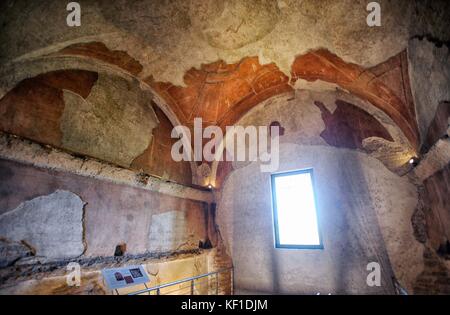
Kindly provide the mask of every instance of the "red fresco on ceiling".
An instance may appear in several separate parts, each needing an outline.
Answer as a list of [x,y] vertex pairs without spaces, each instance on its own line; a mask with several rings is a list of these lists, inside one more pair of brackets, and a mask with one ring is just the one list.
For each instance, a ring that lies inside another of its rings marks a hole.
[[407,65],[406,52],[403,52],[398,55],[375,67],[367,69],[355,64],[347,63],[337,56],[324,49],[320,49],[297,57],[294,62],[291,69],[292,83],[299,79],[310,81],[320,80],[333,83],[369,102],[387,114],[399,127],[415,149],[417,150],[419,145],[419,136],[414,107],[412,100],[407,71]]
[[227,64],[222,61],[204,65],[199,69],[191,68],[184,76],[185,87],[176,86],[166,82],[157,82],[151,77],[146,80],[159,95],[168,103],[179,119],[182,124],[192,127],[194,118],[199,117],[203,118],[203,125],[219,125],[223,130],[225,126],[232,125],[244,114],[250,109],[265,100],[283,93],[293,91],[293,89],[289,84],[289,78],[273,63],[264,65],[260,64],[257,57],[248,57],[235,64]]
[[378,137],[389,141],[393,141],[392,137],[383,125],[370,114],[358,107],[354,105],[341,100],[336,100],[335,104],[337,106],[333,113],[332,113],[326,108],[324,104],[318,101],[314,102],[317,107],[321,110],[323,120],[326,126],[320,135],[329,145],[354,149],[363,149],[362,140],[371,137]]
[[[203,126],[218,125],[224,130],[226,126],[235,124],[245,113],[262,102],[274,96],[294,91],[294,83],[300,79],[311,81],[320,80],[333,83],[377,107],[389,116],[403,132],[414,149],[418,150],[420,140],[410,86],[406,50],[372,68],[364,68],[359,65],[347,62],[325,49],[319,49],[296,57],[291,67],[291,80],[273,63],[261,65],[257,57],[247,57],[236,63],[230,64],[220,61],[202,65],[200,69],[192,68],[185,73],[184,78],[185,86],[177,86],[169,82],[159,82],[150,77],[143,79],[168,105],[182,124],[192,128],[194,118],[199,117],[203,118]],[[142,65],[123,51],[111,50],[99,42],[70,45],[53,55],[70,55],[96,59],[118,67],[136,76],[142,72]],[[36,99],[40,99],[46,95],[55,95],[57,101],[44,101],[43,103],[61,103],[60,96],[50,92],[45,93],[48,85],[57,91],[61,88],[56,80],[45,86],[42,86],[43,96],[35,95]],[[86,89],[78,91],[84,97],[90,90],[90,83]],[[54,137],[49,142],[57,142],[59,137],[55,127]]]
[[[192,127],[194,118],[201,117],[205,125],[219,125],[223,130],[226,125],[232,125],[250,109],[263,101],[280,94],[293,91],[293,86],[298,79],[310,81],[320,80],[333,83],[369,102],[383,111],[396,123],[416,150],[419,146],[419,135],[409,81],[406,50],[373,68],[364,68],[356,64],[349,63],[325,49],[318,49],[296,57],[291,67],[291,80],[273,63],[261,65],[257,57],[246,57],[237,63],[230,64],[220,61],[202,65],[200,69],[192,68],[185,73],[184,78],[185,86],[177,86],[169,82],[159,82],[150,77],[144,79],[164,100],[171,108],[182,124]],[[109,49],[101,42],[90,42],[71,45],[59,51],[58,54],[91,57],[114,65],[136,75],[142,71],[142,66],[125,52]]]

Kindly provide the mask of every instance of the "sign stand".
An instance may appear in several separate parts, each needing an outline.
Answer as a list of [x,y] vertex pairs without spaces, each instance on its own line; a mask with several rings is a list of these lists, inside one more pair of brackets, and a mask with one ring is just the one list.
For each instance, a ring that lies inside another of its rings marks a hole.
[[103,277],[103,281],[107,287],[112,293],[114,296],[114,292],[120,296],[119,289],[126,288],[138,285],[144,285],[147,290],[148,288],[147,284],[150,280],[142,264],[137,266],[132,266],[117,268],[103,269],[102,272]]

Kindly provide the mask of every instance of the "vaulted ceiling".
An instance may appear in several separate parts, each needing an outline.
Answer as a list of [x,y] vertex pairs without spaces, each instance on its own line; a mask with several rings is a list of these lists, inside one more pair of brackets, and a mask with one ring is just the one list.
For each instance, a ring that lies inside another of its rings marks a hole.
[[[366,25],[366,1],[314,1],[310,0],[248,1],[81,1],[82,23],[81,27],[67,27],[65,20],[67,13],[64,3],[49,0],[37,3],[33,1],[4,1],[1,5],[0,21],[2,28],[0,35],[0,126],[3,131],[149,173],[187,183],[196,166],[160,166],[170,164],[170,126],[180,124],[192,127],[194,117],[201,117],[205,125],[217,125],[224,128],[237,122],[251,109],[274,97],[287,94],[294,96],[296,90],[308,89],[320,82],[354,95],[387,115],[399,129],[406,140],[403,144],[418,155],[421,142],[409,80],[407,46],[409,38],[417,34],[433,35],[434,31],[449,36],[450,30],[444,27],[448,12],[448,3],[434,2],[429,9],[415,1],[381,1],[383,26],[371,28]],[[324,120],[337,121],[358,115],[351,107],[341,104],[337,113],[322,112]],[[354,137],[381,137],[389,141],[396,140],[380,125],[359,133]],[[105,140],[95,149],[90,149],[99,138]],[[100,126],[111,125],[122,128],[108,127],[105,132]],[[83,111],[77,121],[77,112],[72,109]],[[132,109],[128,103],[137,104]]]

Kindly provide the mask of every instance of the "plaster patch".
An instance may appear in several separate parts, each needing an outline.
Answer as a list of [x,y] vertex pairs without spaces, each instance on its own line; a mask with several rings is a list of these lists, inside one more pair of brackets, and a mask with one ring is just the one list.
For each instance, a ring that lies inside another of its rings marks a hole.
[[85,100],[77,95],[64,91],[65,108],[61,120],[61,128],[63,133],[62,146],[67,149],[114,163],[128,168],[133,160],[147,148],[151,142],[153,129],[157,124],[157,117],[151,108],[146,106],[145,92],[141,91],[138,85],[117,77],[99,75],[98,83],[93,88],[89,97]]
[[153,251],[165,252],[166,251],[174,251],[189,244],[188,224],[187,222],[185,213],[181,211],[169,211],[160,214],[156,214],[152,216],[148,239],[149,239],[149,248]]
[[35,250],[35,256],[44,256],[49,259],[55,259],[75,257],[79,256],[84,252],[83,235],[83,211],[84,203],[78,196],[71,192],[62,190],[58,190],[51,194],[38,197],[22,203],[15,209],[5,213],[0,216],[0,235],[14,241],[18,242],[23,241]]

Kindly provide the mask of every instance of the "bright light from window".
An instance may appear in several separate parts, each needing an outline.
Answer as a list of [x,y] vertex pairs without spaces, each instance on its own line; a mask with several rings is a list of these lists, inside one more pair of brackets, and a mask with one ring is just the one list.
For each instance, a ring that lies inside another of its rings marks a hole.
[[318,227],[316,208],[312,180],[312,169],[272,175],[272,187],[275,231],[276,243],[276,247],[299,248],[322,248]]

